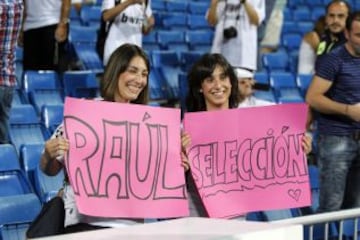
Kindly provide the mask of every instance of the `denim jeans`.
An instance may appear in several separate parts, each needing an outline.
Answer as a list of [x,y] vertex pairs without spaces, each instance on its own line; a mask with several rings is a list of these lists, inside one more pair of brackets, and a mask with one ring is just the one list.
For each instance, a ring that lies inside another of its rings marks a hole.
[[14,87],[0,86],[0,144],[8,143],[9,141],[8,128],[10,112],[12,102],[14,93]]
[[340,209],[358,207],[360,206],[360,141],[355,139],[351,136],[319,135],[318,142],[318,163],[320,175],[320,185],[319,212],[324,212],[335,211]]

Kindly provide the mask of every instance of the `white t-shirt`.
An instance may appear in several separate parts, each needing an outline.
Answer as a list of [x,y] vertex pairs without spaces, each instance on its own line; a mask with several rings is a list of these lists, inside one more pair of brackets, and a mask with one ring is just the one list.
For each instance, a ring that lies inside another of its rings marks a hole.
[[[129,6],[116,17],[110,29],[105,43],[104,52],[104,64],[105,66],[111,54],[120,46],[125,43],[130,43],[135,44],[141,47],[142,45],[142,27],[145,16],[149,17],[152,15],[151,4],[151,0],[149,0],[144,11],[145,5],[135,4]],[[115,5],[115,0],[103,0],[102,7],[102,11],[113,8]]]
[[315,68],[316,54],[311,45],[307,42],[303,40],[302,41],[299,49],[298,68],[298,74],[313,74],[315,70]]
[[96,2],[96,0],[71,0],[72,5],[73,4],[82,3],[91,4],[95,4]]
[[[256,70],[257,64],[257,57],[258,41],[257,26],[250,23],[249,17],[239,0],[220,0],[217,6],[217,14],[218,22],[216,25],[215,32],[211,52],[214,53],[219,53],[223,54],[232,66],[236,67],[247,68],[252,70]],[[253,6],[259,17],[259,21],[262,22],[265,17],[265,0],[247,0],[247,3]],[[223,30],[231,26],[237,27],[237,37],[225,40],[223,36]],[[225,8],[227,4],[228,8]]]
[[250,107],[263,106],[275,105],[276,103],[260,99],[257,98],[253,96],[251,96],[247,98],[240,103],[239,102],[238,108]]
[[24,23],[24,31],[52,25],[57,24],[60,20],[62,1],[60,0],[25,0],[26,6],[26,19]]

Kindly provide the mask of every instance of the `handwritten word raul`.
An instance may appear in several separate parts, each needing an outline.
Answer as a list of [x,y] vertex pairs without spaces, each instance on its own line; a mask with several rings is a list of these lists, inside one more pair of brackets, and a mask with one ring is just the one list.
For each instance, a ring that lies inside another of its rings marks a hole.
[[[77,156],[76,163],[72,163],[69,172],[75,174],[68,176],[74,188],[75,194],[80,195],[83,191],[87,196],[96,197],[108,197],[112,195],[119,199],[127,199],[131,198],[142,199],[186,199],[184,184],[176,185],[167,181],[167,175],[172,174],[166,167],[167,162],[172,160],[167,158],[168,147],[168,131],[167,126],[156,124],[139,123],[126,121],[112,121],[102,120],[102,126],[103,130],[102,134],[98,134],[88,123],[78,118],[71,116],[65,116],[65,124],[73,124],[73,132],[65,132],[70,143],[76,145],[73,151],[67,154]],[[145,139],[139,139],[140,131],[147,132]],[[92,162],[91,166],[99,166],[90,168],[90,162]],[[149,144],[140,144],[145,142]]]

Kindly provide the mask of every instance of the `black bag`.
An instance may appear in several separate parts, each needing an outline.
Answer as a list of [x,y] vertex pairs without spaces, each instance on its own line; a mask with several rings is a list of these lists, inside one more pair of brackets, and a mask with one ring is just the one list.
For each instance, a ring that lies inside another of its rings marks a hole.
[[40,212],[33,222],[30,225],[26,233],[26,238],[35,238],[55,235],[64,233],[65,211],[64,207],[64,203],[61,197],[57,196],[46,203],[43,206]]
[[[96,46],[96,50],[101,60],[103,60],[104,50],[105,43],[108,33],[113,22],[113,20],[109,21],[104,21],[101,13],[100,22],[100,29],[98,30],[97,37]],[[120,0],[115,0],[115,6],[119,4],[122,1]]]

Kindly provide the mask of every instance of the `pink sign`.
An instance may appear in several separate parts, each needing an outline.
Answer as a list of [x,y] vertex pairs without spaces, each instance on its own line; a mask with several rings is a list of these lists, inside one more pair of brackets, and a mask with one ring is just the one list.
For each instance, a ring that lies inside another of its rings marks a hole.
[[65,161],[70,182],[74,190],[76,201],[80,212],[87,215],[104,217],[155,218],[162,218],[188,216],[188,203],[186,197],[184,170],[181,165],[180,150],[180,110],[174,109],[160,108],[134,104],[124,104],[101,101],[67,98],[65,101],[64,116],[65,134],[70,143],[70,149]]
[[186,113],[184,121],[185,131],[191,135],[192,145],[188,150],[188,155],[191,167],[191,171],[203,203],[210,217],[223,218],[231,218],[248,212],[255,211],[299,207],[311,204],[307,159],[301,147],[304,134],[307,109],[306,104],[284,104],[272,106],[192,113]]

